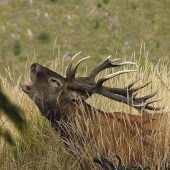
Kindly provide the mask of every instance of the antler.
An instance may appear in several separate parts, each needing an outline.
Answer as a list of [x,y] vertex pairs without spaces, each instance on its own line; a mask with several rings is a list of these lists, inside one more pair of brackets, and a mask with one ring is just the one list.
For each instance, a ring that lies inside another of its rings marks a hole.
[[120,157],[118,156],[120,155],[116,155],[113,157],[116,157],[118,161],[118,166],[114,165],[114,163],[113,163],[107,159],[104,155],[101,155],[99,160],[97,157],[95,157],[93,158],[93,162],[100,164],[101,167],[106,170],[144,170],[151,169],[149,166],[141,167],[139,163],[138,166],[127,167],[123,165],[122,166],[122,161]]
[[95,79],[98,73],[107,68],[117,67],[128,64],[132,64],[134,65],[135,63],[130,62],[114,63],[120,59],[109,60],[111,56],[109,56],[98,66],[94,69],[92,71],[87,77],[79,77],[75,78],[76,71],[79,64],[85,60],[89,58],[89,57],[84,58],[78,61],[76,65],[72,69],[72,65],[73,61],[78,54],[80,54],[81,53],[77,53],[71,60],[67,68],[66,73],[66,77],[69,81],[68,86],[69,89],[87,93],[89,97],[90,96],[96,93],[104,96],[119,102],[122,102],[132,107],[133,107],[143,113],[148,114],[144,109],[153,110],[159,110],[165,108],[163,107],[155,107],[149,106],[149,104],[160,101],[161,100],[146,101],[149,99],[153,97],[158,91],[156,91],[153,93],[142,97],[136,98],[137,95],[139,90],[145,87],[150,84],[150,82],[140,86],[132,88],[135,83],[141,79],[136,80],[124,88],[112,88],[104,86],[103,85],[104,82],[108,80],[121,74],[132,72],[136,72],[138,70],[125,70],[110,74],[100,79],[96,82]]

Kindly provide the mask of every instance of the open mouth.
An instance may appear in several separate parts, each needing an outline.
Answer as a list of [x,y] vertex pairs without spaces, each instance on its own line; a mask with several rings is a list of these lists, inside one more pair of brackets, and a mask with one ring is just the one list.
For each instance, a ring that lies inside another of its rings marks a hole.
[[[22,83],[21,87],[24,92],[27,93],[29,92],[33,83],[33,77],[31,74],[31,79],[29,83],[22,82]],[[36,70],[36,64],[32,64],[30,67],[30,69],[31,73]]]
[[28,93],[31,88],[31,87],[33,83],[32,77],[31,80],[29,83],[22,82],[22,83],[21,87],[24,92],[27,93]]

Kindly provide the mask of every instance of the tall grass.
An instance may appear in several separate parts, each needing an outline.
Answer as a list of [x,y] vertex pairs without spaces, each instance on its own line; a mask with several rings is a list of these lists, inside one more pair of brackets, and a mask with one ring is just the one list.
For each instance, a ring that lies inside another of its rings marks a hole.
[[[96,140],[90,137],[89,133],[93,133],[89,129],[93,126],[90,119],[87,119],[89,113],[83,113],[86,121],[87,132],[84,136],[84,131],[79,124],[78,118],[74,121],[77,127],[70,127],[82,140],[83,145],[80,146],[74,135],[71,141],[62,141],[58,133],[51,127],[49,122],[45,118],[41,116],[37,107],[26,94],[23,93],[20,87],[20,78],[17,83],[8,80],[0,75],[3,92],[10,98],[12,102],[16,104],[23,109],[23,115],[27,121],[27,129],[23,135],[19,134],[14,128],[8,120],[3,127],[10,129],[15,138],[16,144],[14,147],[10,147],[2,138],[1,140],[0,163],[0,169],[18,169],[16,170],[22,169],[26,170],[30,169],[43,170],[50,170],[55,169],[59,170],[72,169],[97,169],[98,166],[93,162],[93,157],[99,157],[103,150],[108,149],[108,155],[109,159],[115,161],[114,154],[117,154],[110,151],[109,145],[105,146],[102,136],[106,132],[100,131],[100,138]],[[141,79],[136,85],[140,85],[149,81],[153,81],[150,85],[141,90],[138,95],[141,96],[151,93],[157,89],[159,89],[158,94],[152,98],[155,99],[163,99],[159,104],[154,104],[154,106],[160,106],[167,105],[163,112],[168,112],[170,109],[170,92],[169,88],[170,82],[169,71],[166,63],[160,61],[155,65],[149,62],[146,57],[143,67],[139,61],[135,61],[135,56],[132,60],[137,63],[135,66],[123,66],[123,68],[110,69],[102,72],[98,77],[100,77],[120,69],[137,69],[138,72],[122,75],[111,80],[106,83],[107,86],[116,87],[125,87],[134,80]],[[122,111],[131,114],[139,114],[137,111],[121,103],[116,102],[98,95],[93,95],[87,102],[93,106],[106,112]],[[159,150],[170,148],[161,148],[161,139],[157,140],[160,137],[152,139],[155,141],[154,155],[153,156],[154,160],[150,160],[144,153],[142,159],[143,164],[153,166],[153,161],[160,166],[162,158],[161,151]],[[63,62],[58,57],[56,60],[45,64],[47,66],[57,72],[64,74]],[[125,164],[128,164],[129,159],[129,155],[123,152],[120,147],[120,155]],[[136,161],[139,153],[138,151],[133,151],[133,156]],[[139,142],[133,144],[137,146],[137,149],[145,147]],[[27,71],[24,76],[28,81],[29,77]],[[6,118],[1,116],[2,125]],[[63,142],[67,143],[68,149],[64,146]],[[131,148],[132,142],[129,146],[129,151]],[[85,70],[84,75],[88,73]],[[8,69],[8,74],[11,74]]]

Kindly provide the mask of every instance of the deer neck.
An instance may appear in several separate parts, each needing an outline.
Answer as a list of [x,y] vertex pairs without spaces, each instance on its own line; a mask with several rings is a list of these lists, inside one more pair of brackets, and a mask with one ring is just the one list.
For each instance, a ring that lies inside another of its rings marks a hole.
[[38,106],[41,113],[44,116],[49,120],[51,124],[55,129],[58,128],[59,123],[61,122],[70,123],[77,115],[81,117],[85,113],[89,116],[91,116],[92,112],[97,112],[95,111],[102,112],[98,110],[91,106],[85,102],[81,102],[76,100],[70,102],[62,100],[60,103],[56,103],[58,102],[56,101],[53,103],[47,103],[42,107],[40,107]]
[[66,120],[69,109],[69,104],[67,102],[63,101],[59,103],[56,101],[55,101],[51,103],[47,103],[42,106],[43,105],[37,105],[42,115],[49,120],[52,126],[56,129],[58,127],[58,123],[62,120],[64,121]]

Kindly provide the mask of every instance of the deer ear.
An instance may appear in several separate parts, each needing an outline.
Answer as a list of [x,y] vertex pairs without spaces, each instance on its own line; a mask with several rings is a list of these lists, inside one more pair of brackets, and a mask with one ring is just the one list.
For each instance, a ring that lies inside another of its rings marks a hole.
[[51,85],[55,87],[59,87],[63,86],[62,82],[58,79],[56,78],[50,78],[48,81]]

